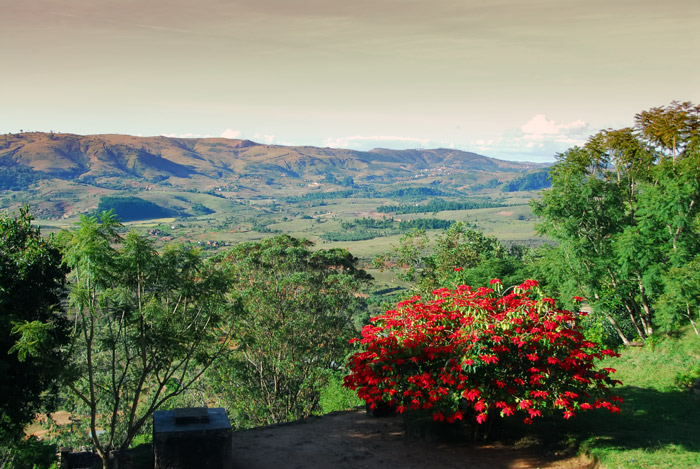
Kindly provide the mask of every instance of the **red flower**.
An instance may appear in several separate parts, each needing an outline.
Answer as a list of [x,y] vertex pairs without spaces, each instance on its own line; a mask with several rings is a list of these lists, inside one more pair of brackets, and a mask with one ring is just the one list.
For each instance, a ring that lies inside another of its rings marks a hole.
[[500,284],[502,283],[501,280],[496,278],[497,279],[494,279],[490,280],[490,285]]
[[471,401],[475,401],[481,394],[481,392],[477,389],[469,389],[471,390],[464,391],[463,395],[467,400]]
[[[525,422],[529,423],[548,409],[560,408],[568,420],[579,409],[605,408],[614,413],[620,412],[620,398],[611,395],[609,388],[620,382],[609,377],[615,368],[597,368],[596,361],[605,356],[618,356],[611,350],[603,350],[599,344],[585,340],[578,323],[580,316],[569,311],[554,309],[554,299],[533,299],[527,290],[537,286],[537,281],[529,280],[502,298],[493,288],[461,286],[454,290],[443,288],[435,290],[438,300],[422,303],[419,297],[400,303],[398,308],[377,316],[362,331],[361,350],[348,359],[349,375],[344,380],[344,386],[357,391],[358,396],[373,406],[382,401],[395,405],[397,412],[433,409],[434,420],[451,422],[464,418],[459,408],[461,398],[471,403],[479,423],[486,422],[488,409],[493,405],[504,416],[514,415],[518,407],[526,412]],[[497,278],[490,285],[501,283]]]

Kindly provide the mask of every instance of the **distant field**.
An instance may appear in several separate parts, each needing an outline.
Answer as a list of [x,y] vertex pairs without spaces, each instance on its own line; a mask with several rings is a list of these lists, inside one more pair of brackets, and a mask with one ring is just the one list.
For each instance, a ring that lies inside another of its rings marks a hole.
[[[534,191],[506,193],[497,188],[487,188],[472,192],[450,185],[408,185],[382,184],[351,190],[341,187],[331,190],[327,198],[316,186],[287,185],[259,186],[232,191],[216,191],[198,192],[195,188],[187,189],[123,184],[121,190],[106,190],[69,181],[53,180],[40,182],[27,191],[0,194],[4,206],[11,206],[23,197],[33,202],[32,212],[46,234],[74,226],[81,216],[94,214],[103,197],[135,197],[182,215],[173,217],[126,222],[124,227],[146,233],[159,249],[169,243],[184,243],[202,249],[205,256],[213,255],[241,242],[256,241],[283,233],[313,241],[318,249],[344,248],[360,259],[363,266],[368,269],[374,257],[391,251],[407,231],[398,229],[399,223],[420,220],[462,221],[505,242],[535,246],[543,242],[535,233],[536,220],[530,211],[529,201],[538,194]],[[379,206],[422,207],[432,201],[443,202],[447,206],[464,200],[483,200],[499,206],[466,210],[448,210],[402,214],[378,212]],[[338,239],[348,234],[347,224],[358,219],[371,219],[381,223],[385,220],[392,220],[390,229],[367,231],[355,224],[354,232],[360,236],[378,236],[356,241],[329,241],[325,239]],[[401,284],[393,273],[370,270],[376,280],[375,288],[380,290]],[[44,193],[65,201],[63,217],[43,216],[52,213],[43,202]],[[429,237],[441,236],[445,229],[427,230]],[[348,191],[353,196],[345,198],[337,196]],[[437,197],[427,196],[431,191],[443,194]],[[389,198],[380,194],[395,194]]]
[[[527,202],[534,194],[515,193],[504,201],[507,206],[502,207],[444,211],[395,215],[377,212],[377,207],[397,202],[391,199],[363,198],[335,199],[308,202],[290,203],[281,202],[279,198],[243,201],[197,193],[170,191],[138,191],[139,197],[156,203],[183,210],[193,204],[199,204],[214,212],[206,215],[125,222],[125,228],[149,232],[159,246],[172,242],[192,243],[216,251],[222,250],[228,245],[258,240],[281,233],[306,238],[316,243],[318,248],[345,248],[361,259],[370,259],[379,254],[386,253],[399,243],[402,234],[394,234],[361,241],[325,241],[320,237],[325,233],[343,233],[341,222],[362,218],[406,220],[435,219],[467,222],[489,235],[495,236],[504,241],[533,245],[541,243],[535,232],[535,220]],[[72,226],[80,214],[58,220],[37,217],[37,221],[47,233]],[[444,230],[430,230],[429,234],[436,236]],[[493,195],[504,197],[500,192]],[[90,213],[86,208],[80,211]],[[213,241],[219,245],[212,247]]]

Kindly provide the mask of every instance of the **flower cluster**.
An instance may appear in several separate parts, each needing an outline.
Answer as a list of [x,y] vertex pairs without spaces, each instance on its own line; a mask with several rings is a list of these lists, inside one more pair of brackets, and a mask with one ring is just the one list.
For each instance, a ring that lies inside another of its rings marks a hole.
[[604,356],[618,356],[614,351],[601,349],[599,344],[585,340],[577,321],[578,313],[557,309],[554,299],[542,297],[536,281],[528,280],[502,297],[502,285],[497,279],[490,282],[493,288],[461,286],[454,290],[443,288],[434,291],[435,300],[425,303],[418,297],[399,303],[397,309],[371,319],[371,324],[362,328],[362,339],[351,339],[363,349],[351,356],[348,366],[351,372],[345,379],[345,386],[353,390],[373,408],[379,402],[387,403],[399,412],[422,409],[432,411],[434,420],[453,422],[465,418],[472,418],[483,424],[490,416],[522,414],[526,423],[554,409],[559,409],[567,420],[580,410],[603,408],[618,414],[620,398],[611,394],[610,389],[621,382],[611,378],[612,368],[597,369],[594,362]]

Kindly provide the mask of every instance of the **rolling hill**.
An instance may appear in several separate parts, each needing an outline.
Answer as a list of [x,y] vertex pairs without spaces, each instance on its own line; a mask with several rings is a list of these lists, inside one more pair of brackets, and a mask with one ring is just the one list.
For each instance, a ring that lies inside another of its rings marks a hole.
[[0,167],[21,166],[48,177],[79,179],[83,177],[120,177],[149,179],[178,178],[220,179],[229,177],[260,176],[272,177],[283,176],[297,178],[312,177],[329,173],[339,176],[353,176],[357,181],[372,176],[386,178],[399,178],[440,167],[456,171],[521,172],[543,166],[538,164],[508,162],[472,153],[448,149],[418,150],[400,150],[376,149],[366,152],[341,149],[265,145],[246,140],[236,140],[219,138],[189,139],[162,137],[138,137],[123,135],[96,135],[84,136],[69,134],[37,133],[0,135]]
[[[442,189],[466,193],[505,182],[546,165],[534,163],[505,161],[453,149],[426,149],[404,150],[377,149],[366,151],[298,146],[265,145],[250,141],[219,138],[188,139],[164,137],[140,137],[114,134],[85,136],[72,134],[28,132],[0,135],[0,202],[3,208],[12,208],[27,201],[45,218],[57,218],[86,213],[97,206],[99,198],[138,194],[144,191],[206,193],[243,203],[254,198],[299,196],[313,192],[325,192],[349,187],[371,189],[393,186],[438,186]],[[154,201],[185,215],[188,209],[177,205],[153,195]]]

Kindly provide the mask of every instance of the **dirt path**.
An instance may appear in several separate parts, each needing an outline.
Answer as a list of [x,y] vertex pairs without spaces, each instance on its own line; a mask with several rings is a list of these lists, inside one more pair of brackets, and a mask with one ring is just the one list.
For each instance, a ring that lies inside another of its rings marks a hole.
[[472,444],[432,442],[414,439],[407,436],[400,418],[396,417],[373,418],[362,411],[340,412],[289,424],[265,427],[234,433],[233,442],[234,467],[255,469],[266,468],[386,468],[426,469],[433,468],[555,468],[564,469],[593,468],[593,464],[584,458],[544,459],[530,452],[497,444],[476,446]]

